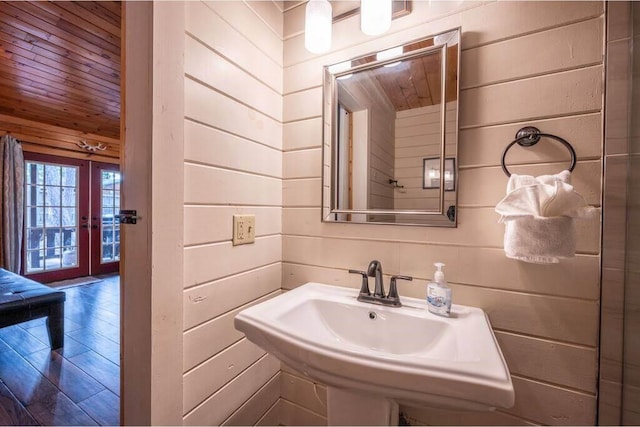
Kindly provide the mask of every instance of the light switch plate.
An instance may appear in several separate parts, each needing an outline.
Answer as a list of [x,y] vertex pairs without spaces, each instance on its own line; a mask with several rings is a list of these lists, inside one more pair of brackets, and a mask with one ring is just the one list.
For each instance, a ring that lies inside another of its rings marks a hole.
[[255,243],[255,215],[241,215],[237,214],[233,216],[233,246],[238,245],[251,243]]

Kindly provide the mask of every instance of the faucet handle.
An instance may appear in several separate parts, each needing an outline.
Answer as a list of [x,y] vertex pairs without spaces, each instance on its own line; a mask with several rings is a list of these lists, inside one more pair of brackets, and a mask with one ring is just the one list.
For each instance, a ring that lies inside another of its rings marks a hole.
[[369,295],[370,295],[368,280],[368,276],[367,272],[356,270],[350,269],[348,272],[352,274],[360,274],[362,277],[362,281],[361,285],[360,294]]
[[387,298],[397,300],[399,301],[399,296],[397,290],[397,286],[396,282],[398,279],[403,280],[412,281],[413,277],[409,276],[399,275],[395,275],[391,277],[390,282],[390,289]]

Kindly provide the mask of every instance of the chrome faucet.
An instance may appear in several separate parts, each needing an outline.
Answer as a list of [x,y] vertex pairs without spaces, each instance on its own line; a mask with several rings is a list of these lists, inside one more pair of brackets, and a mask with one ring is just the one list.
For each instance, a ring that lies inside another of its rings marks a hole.
[[383,275],[381,263],[376,260],[370,261],[367,271],[367,277],[375,277],[375,284],[374,297],[385,297],[385,292],[383,280]]
[[[399,307],[402,305],[397,291],[397,285],[396,283],[398,279],[411,281],[414,279],[409,276],[395,275],[390,278],[390,289],[388,295],[385,295],[382,268],[380,261],[375,260],[371,261],[366,272],[357,270],[349,270],[349,273],[358,274],[362,275],[362,282],[360,291],[357,299],[358,301],[390,306]],[[368,277],[375,277],[375,288],[373,296],[370,291],[368,281]]]

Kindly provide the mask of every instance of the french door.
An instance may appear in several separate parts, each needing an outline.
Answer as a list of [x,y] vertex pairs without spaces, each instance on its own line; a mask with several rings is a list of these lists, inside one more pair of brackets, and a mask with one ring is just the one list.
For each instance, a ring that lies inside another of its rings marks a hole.
[[120,187],[120,174],[116,165],[25,152],[25,220],[23,261],[22,272],[25,276],[44,283],[94,274],[100,274],[118,271],[120,258],[119,225],[115,216],[119,209]]

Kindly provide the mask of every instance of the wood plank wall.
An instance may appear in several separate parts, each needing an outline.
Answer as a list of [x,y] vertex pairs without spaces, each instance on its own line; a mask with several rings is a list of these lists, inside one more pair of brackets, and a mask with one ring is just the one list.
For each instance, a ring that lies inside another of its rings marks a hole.
[[[185,45],[185,98],[184,303],[184,373],[183,412],[185,425],[252,425],[258,423],[277,424],[280,392],[280,362],[244,338],[233,326],[233,319],[238,310],[281,293],[282,155],[283,73],[282,10],[277,2],[187,2]],[[232,247],[232,214],[256,214],[256,244]]]
[[[596,419],[597,365],[600,275],[600,223],[578,223],[578,256],[555,265],[525,264],[505,258],[502,247],[503,230],[493,209],[504,193],[507,179],[499,167],[501,152],[521,126],[530,124],[568,139],[577,150],[578,164],[573,175],[574,186],[593,206],[600,206],[602,194],[604,6],[603,2],[465,2],[456,13],[431,8],[428,2],[413,2],[413,14],[393,22],[390,32],[376,39],[361,34],[357,16],[334,24],[332,52],[318,57],[306,52],[303,45],[304,6],[287,5],[284,20],[283,241],[282,287],[289,290],[310,280],[358,287],[359,279],[346,273],[349,268],[364,268],[371,259],[380,259],[387,274],[410,274],[418,279],[400,286],[400,295],[423,297],[436,260],[446,262],[446,275],[453,288],[454,302],[482,307],[487,311],[510,368],[516,392],[515,407],[488,413],[461,412],[401,407],[413,424],[516,424],[593,425]],[[459,152],[459,221],[456,229],[333,224],[320,223],[321,107],[322,65],[340,62],[346,59],[459,26],[463,29],[462,41]],[[282,424],[326,423],[322,388],[286,368],[281,377],[283,394],[279,407]],[[508,159],[512,172],[535,175],[558,172],[568,164],[568,152],[549,140],[530,150],[513,150]]]
[[[395,165],[395,179],[405,188],[394,191],[394,204],[396,209],[403,210],[437,209],[439,200],[439,189],[435,189],[424,191],[423,186],[424,181],[423,176],[424,170],[423,159],[428,158],[440,157],[441,147],[440,105],[432,105],[398,112],[396,116]],[[449,102],[445,105],[447,109],[446,138],[447,143],[446,158],[454,157],[456,152],[457,106],[456,102]],[[445,195],[445,207],[455,202],[455,195],[448,191]],[[401,222],[410,222],[410,220],[401,220]]]
[[[4,115],[0,115],[0,134],[8,133],[20,141],[25,151],[81,159],[112,163],[119,163],[121,143],[119,138],[113,138],[100,135],[86,133],[78,130],[65,128],[31,120]],[[103,143],[107,150],[94,153],[90,153],[76,145],[82,140],[93,146]]]

